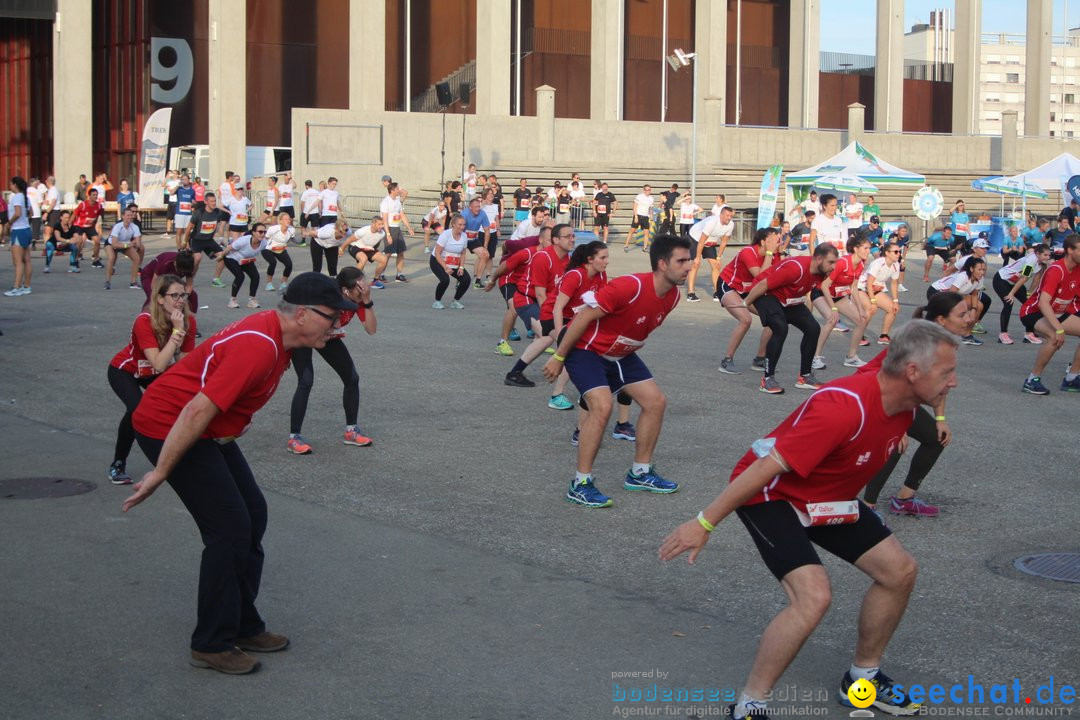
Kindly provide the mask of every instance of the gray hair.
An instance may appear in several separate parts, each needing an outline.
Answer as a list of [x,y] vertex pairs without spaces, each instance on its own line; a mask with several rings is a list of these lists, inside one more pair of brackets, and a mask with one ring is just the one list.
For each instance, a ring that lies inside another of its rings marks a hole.
[[277,310],[283,314],[290,316],[294,315],[300,306],[293,304],[283,299],[278,302]]
[[892,336],[888,353],[883,363],[882,372],[895,377],[902,376],[908,363],[913,363],[923,372],[929,371],[935,360],[938,346],[944,344],[955,348],[959,346],[960,339],[937,323],[925,320],[911,320]]

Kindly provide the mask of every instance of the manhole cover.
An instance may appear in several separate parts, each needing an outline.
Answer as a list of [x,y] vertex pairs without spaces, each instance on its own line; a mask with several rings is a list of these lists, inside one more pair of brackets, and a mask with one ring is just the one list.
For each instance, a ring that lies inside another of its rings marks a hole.
[[76,479],[56,477],[27,477],[27,478],[0,479],[0,499],[36,499],[66,497],[90,492],[96,488],[96,483]]
[[1017,569],[1028,574],[1057,581],[1076,583],[1080,583],[1080,553],[1044,553],[1023,556],[1015,560],[1014,565]]

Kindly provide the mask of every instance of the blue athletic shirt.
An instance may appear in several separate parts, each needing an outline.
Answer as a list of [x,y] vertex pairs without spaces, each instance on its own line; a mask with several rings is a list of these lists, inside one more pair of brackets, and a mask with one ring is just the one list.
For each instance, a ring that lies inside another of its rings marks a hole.
[[186,187],[180,186],[174,193],[177,203],[177,209],[176,214],[181,215],[191,215],[195,199],[195,191],[193,186]]
[[117,200],[121,213],[123,213],[129,205],[135,202],[135,192],[129,192],[127,193],[118,193]]
[[948,248],[952,242],[945,239],[941,231],[937,231],[928,237],[926,243],[929,247],[936,248]]

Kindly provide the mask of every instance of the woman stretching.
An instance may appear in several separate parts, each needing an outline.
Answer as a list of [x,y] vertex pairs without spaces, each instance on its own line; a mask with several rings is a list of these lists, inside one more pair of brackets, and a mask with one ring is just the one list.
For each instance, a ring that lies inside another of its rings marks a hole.
[[125,406],[126,411],[119,423],[113,461],[109,469],[109,478],[114,485],[132,484],[132,479],[126,470],[126,462],[135,439],[131,418],[141,398],[143,390],[171,365],[195,347],[196,320],[188,311],[188,293],[183,279],[178,276],[167,274],[154,279],[148,311],[141,312],[135,319],[128,345],[113,358],[107,370],[107,375],[110,386]]
[[461,297],[468,291],[471,277],[463,265],[462,256],[467,244],[467,238],[464,229],[467,221],[459,214],[455,214],[450,221],[450,228],[442,232],[436,241],[429,263],[431,270],[439,281],[435,293],[435,300],[432,305],[433,309],[445,309],[442,299],[451,282],[451,277],[455,278],[457,283],[454,299],[450,304],[451,308],[460,309],[465,307],[460,301]]
[[855,233],[848,239],[846,247],[848,254],[839,259],[833,271],[822,283],[819,291],[811,291],[814,307],[827,319],[822,328],[812,369],[824,369],[826,365],[822,350],[841,316],[851,322],[852,331],[850,335],[849,348],[843,362],[844,367],[861,367],[866,363],[858,357],[858,347],[863,343],[863,335],[870,318],[856,298],[856,288],[870,253],[871,245],[865,234]]
[[889,333],[899,310],[898,291],[900,269],[899,262],[901,252],[897,243],[889,242],[884,245],[881,256],[871,261],[859,279],[856,293],[863,312],[867,316],[866,327],[878,310],[882,310],[884,314],[882,329],[877,345],[888,345],[890,341]]
[[289,243],[295,235],[295,230],[292,225],[291,216],[287,213],[280,213],[277,224],[268,227],[266,232],[267,248],[261,252],[262,258],[268,262],[266,273],[267,279],[265,290],[272,292],[275,288],[273,281],[277,263],[281,263],[283,268],[282,281],[278,288],[282,293],[286,289],[289,278],[292,274],[293,264],[287,248]]
[[257,222],[253,227],[251,235],[244,235],[230,242],[230,250],[224,260],[226,268],[233,274],[234,278],[231,290],[231,297],[227,307],[232,308],[239,308],[237,297],[246,275],[249,281],[250,296],[246,308],[259,308],[260,306],[256,299],[257,288],[259,283],[259,277],[255,264],[256,260],[267,245],[266,236],[266,225]]
[[[354,312],[342,311],[331,333],[331,338],[318,352],[337,373],[343,382],[343,404],[346,421],[344,445],[368,446],[373,444],[373,440],[363,435],[357,423],[359,407],[359,377],[350,353],[343,340],[345,333],[342,329],[352,319]],[[289,452],[302,455],[310,454],[313,450],[300,434],[314,380],[311,348],[293,349],[292,363],[298,377],[298,384],[292,400],[290,416],[290,434],[286,445]],[[364,278],[363,272],[354,267],[346,267],[336,277],[342,295],[359,306],[355,314],[366,332],[371,336],[376,332],[377,324],[371,299],[371,288]]]
[[1000,331],[998,343],[1009,345],[1014,343],[1008,333],[1008,328],[1014,304],[1021,306],[1028,299],[1026,284],[1033,280],[1032,285],[1038,288],[1041,275],[1050,261],[1051,250],[1048,246],[1039,244],[1034,246],[1029,254],[1005,265],[992,278],[992,287],[1003,302],[1003,307],[1000,313]]

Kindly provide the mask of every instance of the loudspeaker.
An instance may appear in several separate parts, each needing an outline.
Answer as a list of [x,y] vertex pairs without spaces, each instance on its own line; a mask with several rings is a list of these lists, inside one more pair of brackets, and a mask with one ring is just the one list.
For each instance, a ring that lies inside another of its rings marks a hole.
[[453,103],[453,98],[450,85],[448,82],[441,82],[436,84],[436,89],[438,101],[441,106],[447,106]]
[[464,107],[468,107],[470,105],[471,85],[469,82],[462,82],[459,87],[459,98],[461,103]]

